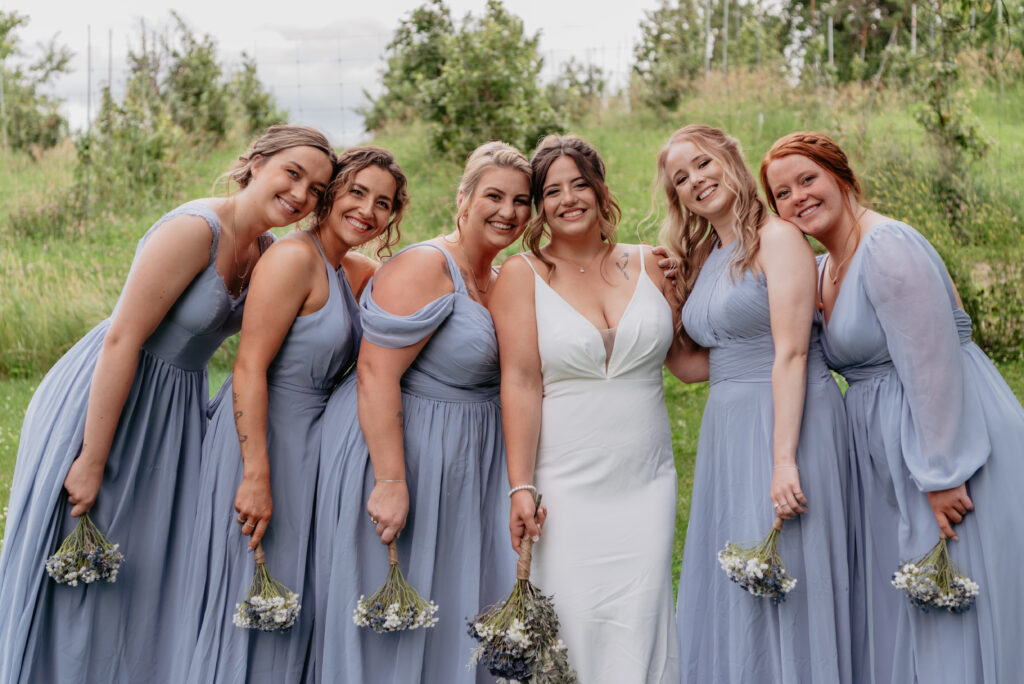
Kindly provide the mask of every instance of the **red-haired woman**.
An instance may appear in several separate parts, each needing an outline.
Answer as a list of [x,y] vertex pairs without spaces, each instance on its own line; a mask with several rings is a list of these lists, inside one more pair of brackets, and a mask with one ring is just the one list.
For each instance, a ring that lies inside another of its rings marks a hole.
[[[987,357],[971,339],[971,324],[941,259],[926,239],[911,226],[871,210],[864,202],[858,182],[841,147],[821,133],[795,133],[777,140],[761,163],[761,178],[771,207],[827,247],[818,267],[818,302],[826,361],[850,382],[846,400],[853,463],[850,490],[850,516],[855,680],[859,682],[1002,682],[1019,680],[1024,667],[1020,636],[1024,631],[1024,498],[1020,497],[1024,478],[1024,410]],[[960,615],[933,609],[926,613],[909,603],[889,581],[902,562],[924,555],[941,537],[949,538],[951,558],[981,588],[974,608]]]

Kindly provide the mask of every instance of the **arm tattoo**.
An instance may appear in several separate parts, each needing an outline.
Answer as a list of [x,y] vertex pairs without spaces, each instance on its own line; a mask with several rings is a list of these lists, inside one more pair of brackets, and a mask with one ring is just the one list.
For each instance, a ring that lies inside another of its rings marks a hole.
[[629,280],[627,269],[629,258],[629,252],[623,252],[621,260],[615,262],[616,266],[620,269],[626,280]]

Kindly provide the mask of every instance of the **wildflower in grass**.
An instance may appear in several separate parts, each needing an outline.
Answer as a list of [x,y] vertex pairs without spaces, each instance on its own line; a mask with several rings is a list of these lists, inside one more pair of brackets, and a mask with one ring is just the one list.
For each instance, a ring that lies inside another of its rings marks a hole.
[[82,513],[75,528],[62,543],[56,552],[47,559],[45,566],[47,572],[54,581],[75,586],[80,582],[86,584],[102,579],[111,582],[116,581],[118,571],[124,559],[118,544],[111,543],[97,528],[87,513]]
[[423,598],[408,584],[400,570],[396,544],[393,540],[388,546],[389,568],[385,583],[368,598],[361,596],[353,614],[353,621],[357,626],[370,628],[379,633],[431,627],[437,624],[438,605]]
[[529,581],[532,556],[532,539],[524,533],[517,565],[517,580],[509,597],[502,603],[490,607],[469,622],[469,635],[480,642],[474,652],[469,665],[484,665],[492,675],[499,677],[499,681],[528,682],[535,684],[575,684],[578,676],[568,663],[566,644],[558,638],[559,622],[551,598],[542,594],[538,588]]
[[939,542],[927,553],[919,559],[905,563],[893,574],[892,585],[906,592],[911,603],[926,612],[932,608],[939,608],[954,613],[964,613],[972,607],[980,589],[978,584],[963,574],[951,559],[945,537],[940,537]]
[[778,540],[783,522],[777,516],[767,536],[760,542],[741,544],[727,542],[725,548],[718,553],[719,564],[732,581],[736,582],[744,589],[755,596],[772,598],[773,603],[777,604],[785,599],[786,595],[795,587],[797,580],[789,575],[778,552]]
[[257,629],[264,631],[284,631],[293,626],[301,610],[299,595],[272,577],[267,569],[265,555],[261,543],[254,550],[255,570],[254,577],[244,600],[236,605],[236,611],[233,618],[234,624],[240,628]]

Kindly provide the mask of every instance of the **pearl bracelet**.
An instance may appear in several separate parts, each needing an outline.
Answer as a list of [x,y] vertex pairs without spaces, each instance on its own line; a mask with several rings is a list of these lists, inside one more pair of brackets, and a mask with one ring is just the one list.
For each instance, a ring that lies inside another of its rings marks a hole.
[[404,479],[378,479],[380,480],[375,480],[375,484],[384,483],[404,483],[407,481]]
[[525,490],[531,490],[536,498],[537,491],[536,486],[528,484],[524,484],[511,488],[508,494],[511,499],[512,495],[518,491]]

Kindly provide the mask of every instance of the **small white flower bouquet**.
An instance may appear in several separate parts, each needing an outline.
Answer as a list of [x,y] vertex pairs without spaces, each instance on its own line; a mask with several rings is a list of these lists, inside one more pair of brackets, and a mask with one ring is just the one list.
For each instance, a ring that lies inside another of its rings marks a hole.
[[100,532],[87,513],[82,513],[75,528],[62,543],[56,552],[47,559],[45,568],[50,577],[56,582],[76,586],[80,582],[87,584],[100,579],[110,582],[116,581],[117,575],[124,558],[117,544],[112,543]]
[[267,569],[265,553],[260,543],[254,549],[255,570],[254,577],[244,600],[236,605],[233,621],[237,627],[265,631],[284,631],[294,625],[301,609],[298,595],[272,577]]
[[394,540],[388,545],[389,563],[389,570],[384,584],[368,598],[361,595],[353,614],[353,621],[357,626],[370,628],[379,633],[433,627],[437,622],[438,605],[423,598],[408,584],[400,570],[396,544]]
[[470,665],[484,665],[492,675],[499,677],[499,681],[528,682],[535,684],[576,684],[578,680],[575,672],[568,663],[566,644],[558,638],[559,622],[551,598],[542,594],[538,588],[529,581],[532,556],[532,539],[525,534],[521,542],[516,583],[509,597],[502,603],[489,608],[469,622],[469,635],[480,642],[473,654]]
[[755,596],[771,598],[776,604],[784,600],[789,592],[795,587],[797,580],[789,575],[778,552],[778,540],[783,524],[781,518],[776,518],[768,534],[762,541],[744,544],[727,542],[725,548],[718,553],[718,562],[730,579]]
[[919,559],[905,563],[893,574],[892,585],[906,593],[911,603],[926,612],[933,608],[942,609],[952,613],[964,613],[972,607],[979,592],[979,585],[961,572],[950,557],[945,537],[940,537],[939,542],[927,553]]

